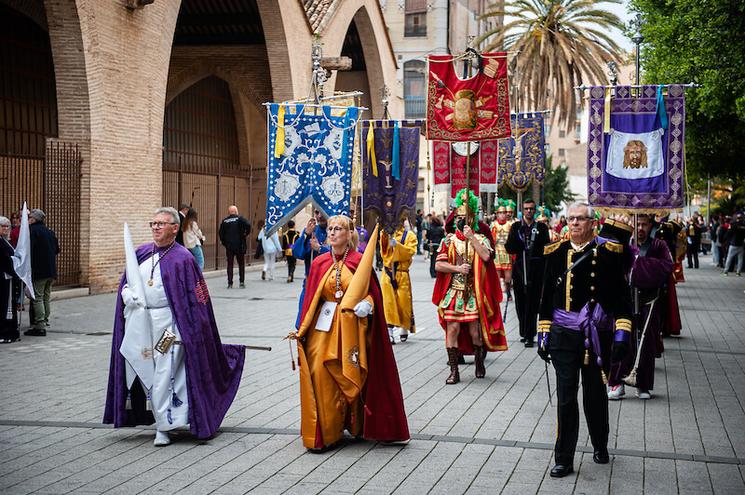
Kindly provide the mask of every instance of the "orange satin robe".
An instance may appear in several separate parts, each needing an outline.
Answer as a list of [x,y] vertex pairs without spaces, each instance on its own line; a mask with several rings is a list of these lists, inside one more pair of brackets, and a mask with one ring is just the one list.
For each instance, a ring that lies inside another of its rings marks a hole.
[[[313,324],[299,342],[301,409],[301,433],[305,448],[321,448],[331,445],[341,439],[346,428],[354,437],[362,434],[363,420],[363,405],[360,399],[360,394],[366,380],[367,366],[367,349],[370,344],[366,329],[366,319],[357,319],[354,314],[342,316],[337,305],[330,330],[326,332],[316,330],[316,323],[324,301],[335,301],[336,283],[336,270],[333,264],[319,289],[320,294],[314,294],[309,312],[314,312]],[[344,265],[341,272],[341,290],[346,291],[354,274]],[[345,325],[348,318],[354,318],[355,325]],[[366,300],[373,304],[372,298],[368,296]]]

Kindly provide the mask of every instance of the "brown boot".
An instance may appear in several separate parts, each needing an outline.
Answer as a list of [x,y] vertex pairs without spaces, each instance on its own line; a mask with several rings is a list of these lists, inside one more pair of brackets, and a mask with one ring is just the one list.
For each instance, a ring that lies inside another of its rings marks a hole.
[[484,378],[486,372],[484,362],[486,352],[483,346],[479,346],[473,345],[474,353],[475,375],[476,378]]
[[460,380],[459,376],[458,359],[458,351],[457,347],[451,347],[447,349],[448,359],[448,363],[450,367],[451,372],[449,376],[446,380],[446,384],[457,384]]

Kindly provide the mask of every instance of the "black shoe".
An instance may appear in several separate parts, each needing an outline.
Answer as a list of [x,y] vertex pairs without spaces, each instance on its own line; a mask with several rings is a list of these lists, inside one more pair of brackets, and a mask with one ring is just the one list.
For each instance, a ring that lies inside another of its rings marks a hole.
[[523,343],[527,340],[526,339],[521,337],[519,340],[522,344]]
[[550,471],[550,476],[556,478],[561,478],[573,473],[573,466],[567,465],[556,464]]
[[524,344],[524,345],[526,348],[530,348],[534,347],[534,341],[532,340],[526,340]]
[[24,332],[24,335],[29,336],[38,336],[42,337],[46,336],[46,330],[44,329],[37,329],[33,328]]
[[231,289],[233,288],[233,284],[232,283],[228,283],[227,288],[227,289]]
[[242,289],[245,289],[246,285],[245,287],[245,283],[240,283],[239,287]]
[[594,451],[593,456],[593,461],[598,464],[605,464],[609,463],[609,455],[607,449],[600,449],[602,450],[598,450]]

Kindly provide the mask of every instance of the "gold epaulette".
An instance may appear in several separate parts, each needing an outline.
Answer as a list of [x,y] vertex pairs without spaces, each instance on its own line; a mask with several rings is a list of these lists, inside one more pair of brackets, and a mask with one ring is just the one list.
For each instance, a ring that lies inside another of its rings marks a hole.
[[565,240],[561,240],[554,242],[553,242],[544,246],[544,253],[542,254],[546,255],[550,254],[557,250],[564,242],[568,242],[568,240],[564,239]]
[[620,254],[623,253],[624,247],[622,244],[612,241],[607,241],[602,245],[604,246],[609,250],[612,252]]

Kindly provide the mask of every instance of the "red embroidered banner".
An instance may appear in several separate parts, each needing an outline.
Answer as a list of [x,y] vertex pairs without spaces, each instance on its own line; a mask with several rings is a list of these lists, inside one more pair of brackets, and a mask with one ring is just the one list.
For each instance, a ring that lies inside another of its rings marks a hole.
[[[466,181],[465,174],[468,149],[468,143],[453,143],[442,141],[434,141],[433,149],[434,185],[449,189],[451,199],[460,190],[465,187]],[[471,190],[477,195],[481,192],[496,192],[497,172],[497,158],[498,140],[477,142],[471,143],[471,152],[469,181]]]
[[509,89],[507,75],[507,58],[504,52],[482,54],[482,67],[476,75],[464,80],[457,76],[453,62],[453,57],[449,55],[429,55],[428,60],[427,139],[451,141],[475,141],[506,138],[510,135]]

